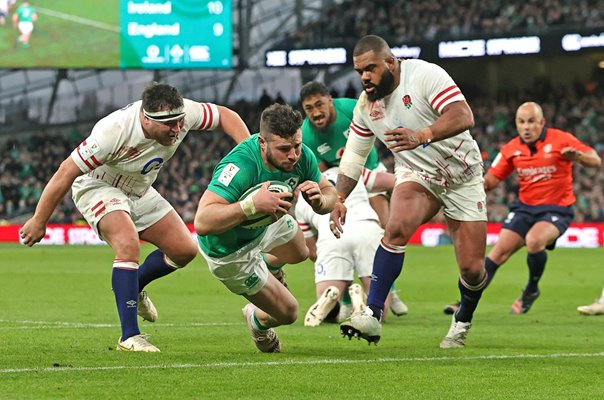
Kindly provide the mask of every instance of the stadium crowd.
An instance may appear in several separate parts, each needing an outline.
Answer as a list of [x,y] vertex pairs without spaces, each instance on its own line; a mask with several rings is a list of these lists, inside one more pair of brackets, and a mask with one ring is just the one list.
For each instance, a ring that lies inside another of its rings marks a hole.
[[[471,131],[483,153],[485,168],[489,166],[503,144],[516,135],[514,123],[515,109],[524,101],[530,100],[542,103],[547,124],[572,133],[604,156],[604,141],[600,133],[604,130],[604,87],[594,83],[580,83],[570,86],[557,86],[546,80],[537,80],[531,88],[522,91],[501,93],[497,98],[487,97],[470,98],[469,103],[474,113],[475,126]],[[64,158],[88,135],[83,132],[72,131],[60,136],[36,135],[25,140],[13,139],[6,141],[0,149],[0,221],[6,221],[33,211],[43,189],[53,172]],[[171,204],[187,223],[192,223],[199,199],[206,188],[215,164],[235,145],[221,133],[205,132],[201,134],[192,133],[188,136],[179,156],[164,165],[167,171],[161,174],[154,185]],[[575,193],[577,197],[575,222],[604,222],[604,174],[600,171],[590,171],[575,164]],[[516,199],[518,186],[516,179],[508,179],[496,189],[488,193],[489,221],[501,222],[508,213],[508,204]],[[259,103],[240,102],[231,106],[243,117],[251,132],[257,132],[259,115],[263,107],[276,99],[267,94]],[[56,223],[72,223],[82,219],[70,198],[66,197],[50,221]],[[385,164],[391,168],[391,160],[384,158]],[[386,157],[387,151],[382,151],[382,156]]]
[[604,23],[604,2],[597,0],[546,0],[542,1],[532,0],[525,1],[517,0],[506,1],[496,0],[457,0],[451,1],[439,0],[427,2],[396,0],[384,0],[369,2],[358,0],[347,0],[335,5],[320,17],[318,21],[297,31],[278,45],[287,48],[296,48],[342,46],[353,45],[354,39],[370,33],[382,36],[388,43],[400,43],[429,40],[449,40],[487,34],[491,35],[506,34],[533,34],[542,33],[564,26],[564,28],[582,28],[601,27]]

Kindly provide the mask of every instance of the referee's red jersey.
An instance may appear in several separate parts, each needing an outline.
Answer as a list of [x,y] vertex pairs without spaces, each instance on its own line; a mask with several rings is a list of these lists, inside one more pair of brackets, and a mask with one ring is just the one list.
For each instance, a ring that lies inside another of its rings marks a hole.
[[573,204],[576,199],[572,190],[572,162],[561,155],[562,148],[571,147],[583,153],[592,149],[570,133],[552,128],[545,128],[537,141],[533,144],[532,148],[518,136],[503,146],[488,172],[501,180],[507,178],[513,171],[517,171],[520,185],[519,192],[519,200],[525,204],[534,205],[541,205],[548,204],[566,206]]

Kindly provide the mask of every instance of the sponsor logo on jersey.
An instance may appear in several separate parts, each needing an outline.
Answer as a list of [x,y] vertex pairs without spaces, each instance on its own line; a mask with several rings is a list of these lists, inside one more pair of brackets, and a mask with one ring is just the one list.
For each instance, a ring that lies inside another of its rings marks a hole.
[[403,105],[404,105],[406,109],[410,109],[412,105],[412,100],[410,96],[408,95],[404,95],[402,99]]
[[547,180],[551,179],[553,174],[557,171],[556,165],[546,165],[546,166],[523,168],[518,168],[517,171],[520,180],[524,181],[528,181],[535,182],[542,180]]
[[331,149],[331,148],[328,143],[324,143],[317,147],[317,151],[322,155],[330,151]]
[[236,164],[230,163],[222,170],[222,171],[218,179],[219,182],[228,187],[230,183],[236,174],[239,172],[240,168],[235,165]]
[[163,163],[163,158],[158,157],[152,159],[145,164],[141,171],[141,175],[145,175],[154,170],[158,170],[162,167]]

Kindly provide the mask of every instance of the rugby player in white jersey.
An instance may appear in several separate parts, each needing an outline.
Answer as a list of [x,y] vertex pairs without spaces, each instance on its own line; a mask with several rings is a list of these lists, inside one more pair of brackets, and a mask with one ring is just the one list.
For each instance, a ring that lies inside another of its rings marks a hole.
[[[353,52],[353,62],[364,89],[355,108],[348,141],[342,160],[336,187],[341,198],[345,198],[355,186],[361,174],[365,160],[377,137],[394,153],[396,182],[390,204],[391,210],[384,236],[375,256],[367,308],[341,324],[342,335],[362,337],[371,342],[377,342],[381,335],[380,320],[390,285],[401,272],[407,243],[418,227],[433,218],[442,207],[453,242],[460,273],[459,288],[462,300],[460,308],[453,317],[449,331],[440,344],[441,348],[464,347],[472,318],[487,280],[484,265],[486,241],[486,216],[482,161],[478,147],[468,130],[474,125],[473,114],[460,90],[450,76],[439,66],[419,60],[400,60],[394,57],[389,46],[381,37],[370,35],[360,39]],[[332,230],[337,237],[341,234],[346,217],[346,206],[338,202],[331,216]]]
[[[347,198],[345,203],[348,213],[346,232],[338,239],[330,232],[329,215],[316,214],[304,200],[297,200],[295,208],[296,219],[304,235],[309,252],[309,257],[315,264],[315,277],[317,301],[307,311],[304,321],[304,326],[315,327],[324,322],[341,322],[349,317],[352,312],[360,311],[366,306],[365,295],[369,288],[374,256],[384,231],[377,213],[372,206],[367,190],[391,192],[395,181],[394,174],[365,169],[363,183],[359,183]],[[322,174],[335,185],[339,167],[331,167]],[[349,291],[352,307],[346,307],[342,301],[342,296]],[[356,273],[362,285],[352,284]]]
[[[237,143],[249,137],[249,131],[239,115],[228,108],[210,103],[201,103],[182,98],[176,88],[166,84],[153,83],[143,90],[142,99],[110,114],[95,125],[90,135],[62,163],[45,188],[33,216],[19,231],[24,245],[32,246],[44,237],[47,223],[52,213],[71,187],[73,199],[78,209],[98,235],[111,246],[115,254],[112,273],[112,284],[122,330],[117,349],[125,351],[160,352],[139,330],[136,314],[153,323],[157,318],[157,311],[143,290],[148,283],[187,265],[197,255],[197,246],[185,224],[169,203],[151,186],[164,163],[171,158],[190,130],[222,130]],[[140,240],[152,243],[158,247],[139,266]]]

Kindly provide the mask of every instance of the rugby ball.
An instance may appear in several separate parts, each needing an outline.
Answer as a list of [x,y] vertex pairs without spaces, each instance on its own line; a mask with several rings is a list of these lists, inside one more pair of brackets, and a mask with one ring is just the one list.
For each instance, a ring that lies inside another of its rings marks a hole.
[[[265,227],[276,221],[271,214],[260,213],[256,213],[250,216],[239,225],[243,228],[250,229],[257,229]],[[293,195],[293,190],[287,183],[280,181],[270,181],[268,188],[269,191],[277,193],[289,193]],[[262,182],[246,190],[239,199],[240,201],[256,194],[261,188],[264,182]],[[285,213],[277,213],[278,219],[282,217]]]

